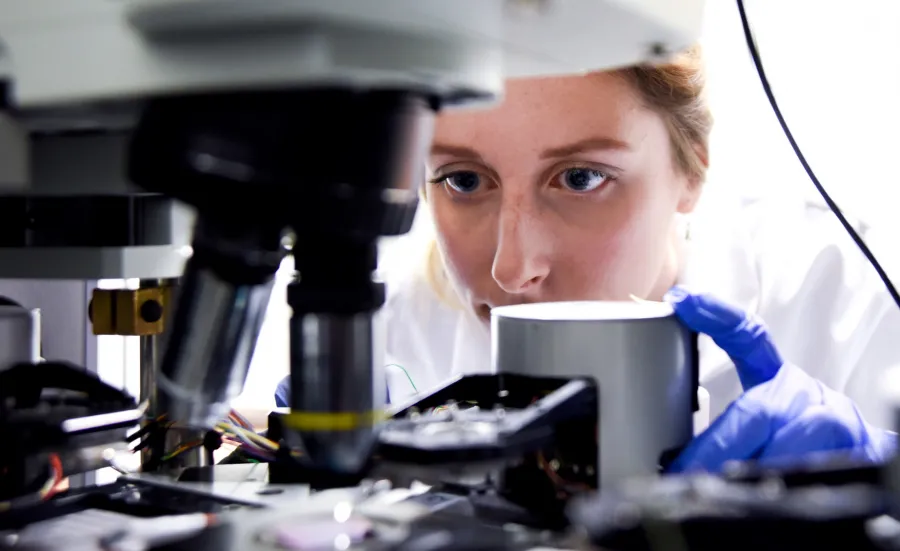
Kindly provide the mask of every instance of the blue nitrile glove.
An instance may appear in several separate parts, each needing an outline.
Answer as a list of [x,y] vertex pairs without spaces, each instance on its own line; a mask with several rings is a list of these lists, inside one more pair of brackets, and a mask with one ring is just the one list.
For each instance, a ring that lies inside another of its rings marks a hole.
[[291,381],[290,374],[280,381],[276,388],[275,397],[276,407],[289,407],[290,397],[290,383]]
[[[277,386],[275,393],[275,397],[276,407],[289,407],[290,387],[290,374],[280,381],[280,382]],[[390,394],[389,387],[386,391],[386,402],[390,405]]]
[[849,398],[827,387],[796,366],[783,362],[762,321],[705,294],[692,294],[676,286],[665,297],[681,320],[691,330],[708,335],[733,361],[745,392],[705,431],[690,443],[669,468],[669,472],[704,471],[719,472],[727,461],[758,459],[761,463],[780,464],[811,458],[808,454],[846,449],[852,457],[879,463],[894,453],[897,434],[870,426]]

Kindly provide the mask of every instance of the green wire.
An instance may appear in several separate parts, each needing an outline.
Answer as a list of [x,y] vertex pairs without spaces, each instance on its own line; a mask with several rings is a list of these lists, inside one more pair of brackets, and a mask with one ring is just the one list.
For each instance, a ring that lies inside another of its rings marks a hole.
[[389,364],[386,367],[394,366],[399,368],[403,371],[410,383],[415,393],[419,392],[413,380],[406,369],[404,367],[397,364]]

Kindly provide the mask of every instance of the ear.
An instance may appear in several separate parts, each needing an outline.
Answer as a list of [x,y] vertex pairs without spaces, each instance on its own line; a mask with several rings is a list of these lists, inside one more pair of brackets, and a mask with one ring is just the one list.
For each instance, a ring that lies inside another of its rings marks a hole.
[[689,214],[694,211],[698,202],[703,189],[703,185],[701,181],[693,181],[685,176],[680,197],[677,206],[677,212],[683,214]]
[[679,213],[686,214],[693,212],[700,198],[704,184],[703,179],[709,166],[708,150],[700,144],[694,144],[694,152],[703,169],[701,174],[697,174],[692,176],[684,176],[683,181],[682,193],[678,203],[677,210]]

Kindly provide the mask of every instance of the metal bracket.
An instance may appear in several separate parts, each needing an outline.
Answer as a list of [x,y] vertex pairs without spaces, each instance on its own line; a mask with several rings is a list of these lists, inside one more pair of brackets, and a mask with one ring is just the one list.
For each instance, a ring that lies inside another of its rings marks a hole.
[[144,336],[161,334],[164,330],[165,319],[172,303],[170,286],[161,286],[147,288],[118,290],[94,289],[89,309],[89,316],[94,335],[131,335]]

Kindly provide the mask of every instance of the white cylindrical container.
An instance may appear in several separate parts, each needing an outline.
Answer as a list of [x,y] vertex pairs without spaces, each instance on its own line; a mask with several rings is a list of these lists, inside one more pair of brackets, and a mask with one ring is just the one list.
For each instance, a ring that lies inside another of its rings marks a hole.
[[678,321],[671,306],[665,303],[609,302],[561,302],[510,306],[492,309],[492,350],[494,371],[541,377],[588,377],[596,381],[598,388],[598,484],[602,489],[631,477],[658,474],[663,453],[677,451],[691,440],[693,433],[693,416],[697,400],[697,367],[696,336]]

